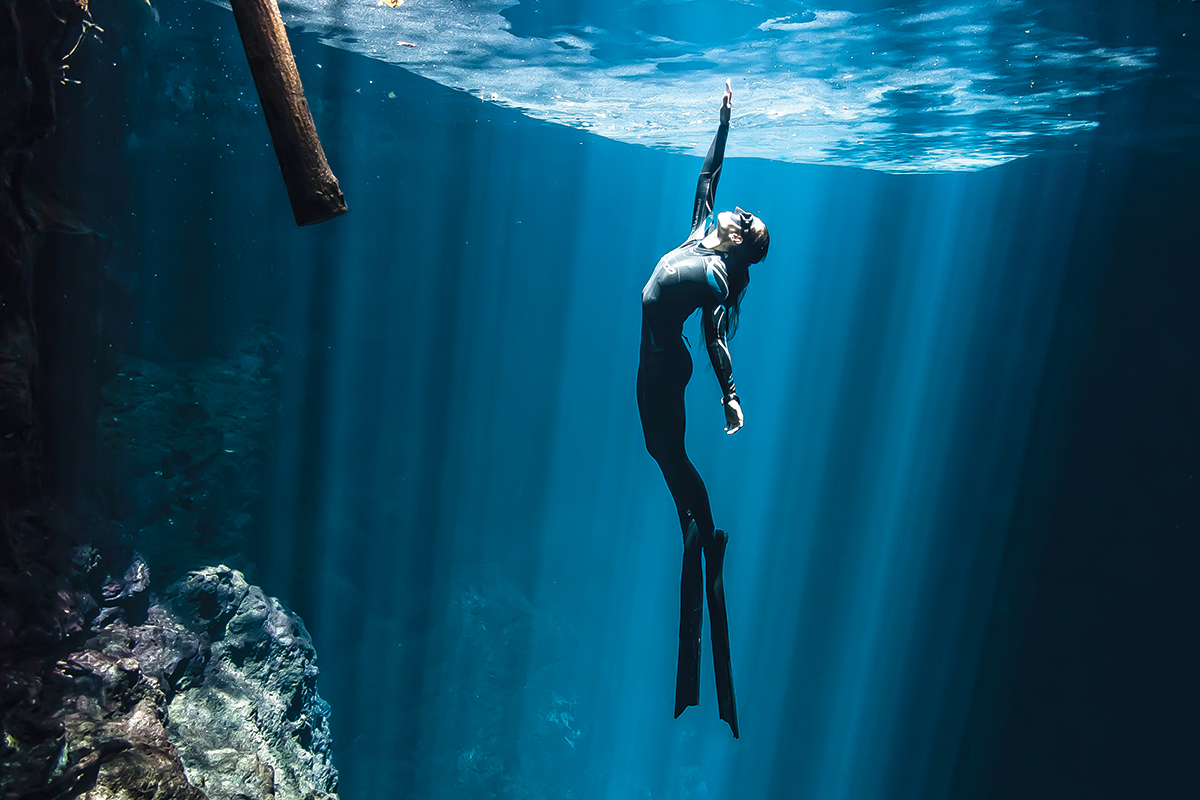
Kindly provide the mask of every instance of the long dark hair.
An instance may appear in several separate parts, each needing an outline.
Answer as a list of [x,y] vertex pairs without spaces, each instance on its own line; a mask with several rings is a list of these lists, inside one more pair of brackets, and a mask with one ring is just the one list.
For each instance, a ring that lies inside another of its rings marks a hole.
[[727,337],[732,338],[737,331],[740,315],[740,306],[750,281],[749,266],[765,259],[769,248],[769,234],[764,224],[761,228],[751,229],[741,245],[732,251],[726,261],[726,266],[729,282],[728,296],[731,300],[725,305],[728,311],[727,328]]
[[742,259],[731,258],[727,262],[727,271],[729,283],[727,309],[727,338],[732,338],[737,330],[740,317],[740,305],[750,282],[749,263]]

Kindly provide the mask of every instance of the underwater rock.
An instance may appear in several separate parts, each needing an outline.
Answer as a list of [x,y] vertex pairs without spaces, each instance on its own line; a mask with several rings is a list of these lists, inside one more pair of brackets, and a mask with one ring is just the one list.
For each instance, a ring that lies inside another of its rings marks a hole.
[[169,732],[178,749],[189,779],[213,800],[247,797],[305,800],[336,797],[337,773],[330,759],[329,708],[316,691],[315,649],[301,620],[256,586],[248,585],[241,573],[223,566],[190,573],[166,591],[162,604],[198,635],[202,662],[175,665],[178,692],[168,704]]
[[[74,795],[155,800],[239,800],[246,797],[280,800],[336,800],[337,771],[331,763],[327,705],[316,692],[315,650],[301,620],[235,570],[220,565],[189,573],[149,604],[144,622],[134,625],[123,615],[100,611],[83,646],[59,660],[38,690],[40,706],[59,708],[49,723],[35,727],[20,707],[8,706],[1,716],[0,765],[4,774],[0,797],[45,798]],[[114,603],[145,593],[145,562],[138,560],[111,586]]]

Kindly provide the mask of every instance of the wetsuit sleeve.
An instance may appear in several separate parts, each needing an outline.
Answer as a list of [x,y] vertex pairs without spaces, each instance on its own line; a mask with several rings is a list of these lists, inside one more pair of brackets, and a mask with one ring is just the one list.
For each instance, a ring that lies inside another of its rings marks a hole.
[[729,127],[729,109],[722,108],[720,124],[708,151],[698,181],[692,223],[692,231],[696,229],[712,211],[714,207],[716,190],[720,175]]
[[721,387],[724,401],[737,398],[733,377],[732,364],[727,342],[728,312],[724,306],[718,304],[711,311],[706,309],[702,312],[703,328],[708,353],[714,372]]

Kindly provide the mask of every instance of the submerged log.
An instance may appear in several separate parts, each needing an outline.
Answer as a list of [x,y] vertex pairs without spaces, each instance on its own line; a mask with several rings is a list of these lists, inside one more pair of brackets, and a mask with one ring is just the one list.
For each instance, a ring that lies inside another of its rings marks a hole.
[[301,226],[323,222],[345,213],[347,208],[336,178],[328,166],[301,83],[279,9],[276,0],[231,0],[232,9],[272,139],[297,224]]

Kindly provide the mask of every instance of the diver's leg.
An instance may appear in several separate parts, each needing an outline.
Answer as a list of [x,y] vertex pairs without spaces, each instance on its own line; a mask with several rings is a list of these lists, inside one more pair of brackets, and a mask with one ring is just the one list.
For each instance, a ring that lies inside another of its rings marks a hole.
[[739,736],[736,708],[732,678],[728,625],[723,584],[723,561],[729,535],[724,531],[716,530],[713,536],[704,540],[704,554],[707,596],[710,621],[710,629],[719,714],[720,718],[729,724],[735,739]]
[[688,706],[699,705],[700,652],[704,594],[701,559],[702,547],[700,534],[694,521],[689,521],[684,537],[684,548],[681,581],[679,640],[675,710],[676,719]]
[[[714,526],[709,497],[704,482],[680,444],[669,457],[659,462],[664,476],[681,516],[681,520],[687,518],[694,520],[703,538],[711,537]],[[686,520],[682,524],[686,529]]]
[[679,348],[651,352],[644,345],[637,374],[637,402],[647,450],[659,465],[676,507],[681,529],[685,536],[689,520],[695,518],[701,534],[709,534],[713,528],[708,498],[703,482],[688,458],[685,449],[686,418],[684,392],[692,371],[691,358],[681,344]]
[[[680,612],[675,713],[676,718],[688,707],[699,703],[700,646],[704,596],[702,560],[702,542],[705,534],[711,535],[712,526],[706,491],[684,449],[685,421],[684,389],[691,373],[691,360],[686,351],[649,353],[644,347],[638,373],[637,399],[647,450],[659,465],[676,506],[684,541],[680,589]],[[692,506],[697,506],[700,512],[700,523],[693,520]]]

